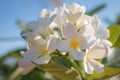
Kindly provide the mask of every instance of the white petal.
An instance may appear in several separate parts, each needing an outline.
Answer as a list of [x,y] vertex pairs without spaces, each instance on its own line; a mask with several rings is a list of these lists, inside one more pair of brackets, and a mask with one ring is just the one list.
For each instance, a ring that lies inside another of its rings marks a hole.
[[82,12],[77,12],[79,13],[73,14],[70,10],[68,14],[66,11],[66,15],[69,22],[74,23],[79,19],[82,14]]
[[102,39],[108,39],[110,35],[109,32],[109,30],[105,28],[101,29],[96,32],[96,37]]
[[[47,26],[48,27],[41,26],[43,27],[39,27],[36,31],[35,29],[35,32],[43,36],[46,36],[50,34],[49,27]],[[44,22],[45,22],[45,21],[44,20]],[[45,23],[45,25],[46,25],[46,24]]]
[[22,75],[28,74],[30,72],[36,67],[36,65],[30,62],[26,62],[22,59],[21,58],[18,62],[19,66],[23,68]]
[[81,35],[80,40],[80,47],[79,45],[80,49],[84,49],[89,48],[93,45],[95,44],[95,42],[96,38],[94,37],[82,37]]
[[49,25],[49,18],[50,14],[46,14],[45,17],[46,18],[40,18],[39,25],[44,28],[48,27]]
[[40,36],[37,36],[37,38],[36,36],[34,40],[37,42],[38,45],[44,45],[45,44],[45,40]]
[[69,41],[67,40],[61,40],[57,41],[56,48],[57,46],[57,49],[63,52],[68,52],[69,50]]
[[96,35],[95,34],[95,31],[92,27],[91,25],[85,25],[85,26],[80,28],[79,34],[85,37],[92,36]]
[[88,56],[89,54],[90,58],[97,59],[103,58],[107,56],[108,52],[108,49],[105,47],[96,45],[88,51]]
[[34,21],[32,21],[28,23],[27,22],[26,26],[29,30],[33,30],[37,29],[39,25],[38,22]]
[[54,11],[57,15],[54,20],[54,21],[58,28],[59,26],[60,30],[61,28],[65,22],[66,16],[64,13],[64,9],[62,7],[58,7],[57,9],[56,7]]
[[47,14],[49,14],[49,10],[47,9],[43,9],[41,12],[40,17],[44,18],[46,15]]
[[49,19],[49,24],[51,24],[57,15],[56,14],[52,14]]
[[25,52],[27,53],[23,54],[24,61],[25,60],[27,62],[29,62],[35,59],[39,56],[41,55],[38,53],[36,49],[31,49],[27,51]]
[[27,39],[28,43],[30,43],[34,42],[34,38],[39,36],[37,35],[39,34],[37,34],[34,32],[25,32],[27,33],[23,33],[22,36],[23,36]]
[[64,2],[63,7],[65,10],[65,12],[68,12],[68,10],[70,6],[71,5],[69,5],[65,3]]
[[78,50],[74,51],[76,50],[74,50],[70,49],[69,53],[70,51],[70,56],[75,60],[83,60],[84,56],[84,53],[82,51]]
[[71,5],[71,9],[74,10],[75,10],[75,9],[80,7],[80,5],[76,3],[74,3]]
[[50,60],[50,56],[49,55],[46,55],[42,56],[39,58],[33,60],[33,62],[39,65],[42,64],[47,64],[49,61]]
[[89,61],[91,65],[94,69],[95,71],[99,73],[103,73],[104,71],[104,65],[92,59],[89,60]]
[[35,37],[33,41],[29,43],[28,44],[29,49],[33,49],[38,50],[41,48],[39,47],[46,46],[46,41],[40,36],[36,36],[38,37]]
[[77,29],[73,24],[67,23],[62,27],[62,30],[63,34],[66,38],[71,39],[75,38],[77,35]]
[[41,13],[41,15],[39,23],[40,26],[46,28],[44,27],[48,27],[56,16],[56,14],[52,14],[48,11],[50,10],[44,9]]
[[107,47],[111,47],[112,45],[112,43],[108,40],[101,40],[101,43],[99,44],[102,44]]
[[78,5],[80,4],[74,3],[71,5],[64,4],[65,11],[67,18],[69,22],[75,23],[85,11],[85,7],[83,6]]
[[31,47],[37,46],[35,47],[39,46],[37,47],[45,45],[45,41],[41,36],[37,36],[33,39],[35,40],[30,43],[31,45]]
[[82,15],[76,23],[77,28],[80,29],[80,28],[85,26],[86,25],[90,24],[91,22],[91,17],[87,15]]
[[85,11],[85,7],[83,6],[78,5],[80,4],[74,3],[70,5],[66,4],[63,5],[65,9],[65,11],[70,12],[66,10],[68,10],[72,11],[73,15],[74,14],[81,12],[84,13]]
[[83,61],[83,65],[82,63],[84,69],[86,73],[91,74],[93,73],[93,69],[91,65],[86,59],[86,56]]
[[100,24],[100,20],[99,20],[97,15],[93,15],[92,18],[92,26],[96,31],[97,28]]
[[51,53],[55,51],[56,47],[56,38],[54,36],[50,35],[47,41],[47,43],[48,53]]

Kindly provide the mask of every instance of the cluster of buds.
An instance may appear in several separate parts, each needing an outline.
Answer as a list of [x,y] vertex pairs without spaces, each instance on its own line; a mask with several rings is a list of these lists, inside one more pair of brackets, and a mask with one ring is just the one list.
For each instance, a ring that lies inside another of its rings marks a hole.
[[108,29],[105,28],[99,29],[98,28],[100,24],[100,21],[99,21],[97,16],[96,15],[92,16],[85,14],[85,7],[83,6],[78,5],[77,3],[74,3],[70,5],[66,4],[64,4],[61,6],[56,8],[52,11],[45,9],[42,10],[39,19],[36,21],[32,21],[25,25],[28,30],[29,31],[23,34],[27,41],[27,51],[23,53],[22,54],[23,58],[19,60],[19,66],[20,66],[24,69],[22,73],[22,74],[26,74],[32,70],[36,65],[45,64],[49,63],[51,55],[55,50],[59,50],[60,54],[64,52],[65,53],[69,53],[70,58],[74,60],[81,61],[82,59],[82,64],[84,69],[86,73],[91,74],[95,71],[99,73],[102,73],[104,70],[104,65],[97,61],[96,59],[98,59],[106,57],[109,51],[109,48],[113,45],[107,39],[110,37]]

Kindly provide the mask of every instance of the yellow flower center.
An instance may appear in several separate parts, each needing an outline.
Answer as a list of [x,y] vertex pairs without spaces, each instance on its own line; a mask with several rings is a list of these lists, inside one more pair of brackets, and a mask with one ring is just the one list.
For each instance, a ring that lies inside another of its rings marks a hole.
[[90,54],[93,52],[89,51],[88,52],[86,55],[86,57],[89,61],[90,58]]
[[78,30],[79,29],[83,26],[83,23],[78,21],[77,21],[76,25]]
[[41,55],[44,55],[48,53],[48,49],[46,48],[44,48],[40,50]]
[[80,44],[78,40],[73,40],[73,42],[72,40],[70,44],[71,48],[73,48],[75,50],[79,47],[79,43]]

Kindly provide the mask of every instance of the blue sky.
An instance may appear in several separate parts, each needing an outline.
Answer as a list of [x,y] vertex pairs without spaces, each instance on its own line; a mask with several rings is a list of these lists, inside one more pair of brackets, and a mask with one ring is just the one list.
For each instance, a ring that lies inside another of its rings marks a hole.
[[[47,2],[51,0],[0,0],[0,46],[1,44],[0,52],[0,56],[4,54],[9,51],[14,50],[25,47],[25,41],[21,38],[20,34],[21,30],[19,28],[16,23],[16,20],[21,20],[25,23],[26,23],[32,20],[36,20],[39,16],[41,9],[46,8],[51,9],[49,8],[54,7]],[[87,10],[88,11],[89,11],[97,6],[102,4],[105,3],[107,5],[105,9],[98,13],[97,13],[99,17],[103,23],[103,26],[101,27],[107,27],[107,25],[110,25],[104,22],[104,18],[108,18],[113,21],[115,21],[117,15],[120,14],[120,0],[62,0],[63,3],[68,3],[72,4],[73,2],[80,3],[78,4],[86,6]],[[5,39],[7,38],[16,38],[16,40],[7,40]],[[4,39],[2,38],[6,38]]]

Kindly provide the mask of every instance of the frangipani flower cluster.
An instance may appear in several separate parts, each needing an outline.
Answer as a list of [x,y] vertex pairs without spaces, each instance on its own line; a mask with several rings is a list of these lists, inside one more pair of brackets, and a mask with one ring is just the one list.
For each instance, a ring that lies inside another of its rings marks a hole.
[[91,74],[95,71],[99,73],[103,72],[104,70],[104,65],[99,62],[96,60],[94,59],[100,59],[106,57],[109,51],[109,48],[113,45],[107,39],[110,37],[108,29],[104,28],[102,29],[98,29],[100,22],[96,15],[94,16],[90,16],[85,14],[85,7],[80,5],[76,3],[74,3],[70,5],[66,4],[64,4],[61,6],[56,8],[52,11],[45,9],[42,10],[39,19],[36,21],[32,21],[25,25],[28,30],[28,32],[26,32],[22,35],[26,38],[27,42],[27,51],[23,53],[22,54],[23,58],[19,60],[19,66],[20,66],[25,70],[21,73],[26,74],[32,70],[36,65],[45,64],[49,63],[51,56],[51,55],[55,50],[59,50],[60,54],[63,52],[65,53],[69,53],[71,59],[84,62],[83,63],[83,67],[86,73]]

